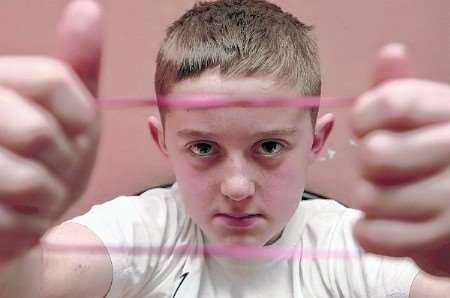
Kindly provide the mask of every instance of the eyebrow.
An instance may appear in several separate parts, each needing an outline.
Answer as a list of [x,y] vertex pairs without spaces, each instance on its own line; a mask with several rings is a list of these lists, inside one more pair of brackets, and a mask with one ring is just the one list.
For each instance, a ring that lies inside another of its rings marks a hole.
[[[178,130],[177,135],[181,137],[192,138],[218,138],[218,136],[213,133],[209,132],[191,129],[183,129],[179,131]],[[282,129],[278,129],[258,132],[253,135],[253,136],[261,138],[265,137],[274,136],[289,136],[294,134],[298,131],[297,130],[296,128],[286,128]]]

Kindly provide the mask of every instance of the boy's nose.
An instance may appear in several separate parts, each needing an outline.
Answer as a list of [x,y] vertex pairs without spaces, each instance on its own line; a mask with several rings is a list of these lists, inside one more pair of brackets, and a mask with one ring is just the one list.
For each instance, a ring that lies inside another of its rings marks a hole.
[[221,184],[221,190],[222,194],[229,198],[233,200],[238,201],[251,197],[255,191],[255,187],[254,182],[245,177],[241,175],[229,177]]

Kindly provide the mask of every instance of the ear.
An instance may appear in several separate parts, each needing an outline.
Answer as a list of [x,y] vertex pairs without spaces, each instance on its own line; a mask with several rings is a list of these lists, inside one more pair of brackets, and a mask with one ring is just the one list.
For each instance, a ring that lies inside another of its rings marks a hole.
[[166,157],[168,157],[167,148],[165,143],[164,134],[163,128],[160,120],[154,116],[150,116],[147,121],[148,127],[153,140],[158,147],[162,154]]
[[328,113],[317,119],[313,138],[313,142],[311,147],[310,156],[310,162],[313,162],[319,155],[325,144],[328,137],[331,132],[335,122],[335,117],[332,113]]

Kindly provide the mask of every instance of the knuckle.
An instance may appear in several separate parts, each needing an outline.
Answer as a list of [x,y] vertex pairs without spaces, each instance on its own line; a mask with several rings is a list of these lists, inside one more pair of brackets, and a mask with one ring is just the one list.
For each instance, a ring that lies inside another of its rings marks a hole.
[[38,151],[53,146],[55,142],[53,132],[50,123],[42,119],[33,121],[29,121],[20,137],[18,141],[18,145],[24,149],[28,153]]
[[80,134],[82,135],[78,135],[74,140],[74,143],[77,149],[77,151],[83,159],[84,158],[92,154],[92,151],[96,149],[99,140],[97,135],[96,135]]
[[390,150],[391,138],[387,133],[383,132],[373,132],[364,139],[361,145],[361,152],[363,159],[363,168],[366,170],[382,171],[388,169],[391,163],[390,156]]
[[45,179],[45,175],[46,174],[32,166],[23,166],[19,170],[15,171],[13,178],[12,176],[13,185],[16,189],[14,192],[19,195],[29,195],[37,193],[41,193],[46,187]]
[[69,192],[65,187],[61,186],[57,186],[54,190],[55,194],[55,197],[51,205],[50,203],[48,207],[48,212],[51,216],[55,216],[57,217],[62,214],[61,213],[65,211],[65,207]]
[[369,91],[361,95],[358,99],[355,105],[351,111],[351,117],[352,125],[354,132],[358,135],[362,135],[365,129],[365,125],[364,125],[367,113],[370,113],[372,104],[373,92]]
[[379,197],[377,188],[371,184],[367,183],[365,183],[359,187],[359,193],[361,197],[359,202],[358,209],[359,209],[367,214],[374,214],[377,212],[379,204],[378,203],[378,197]]
[[415,114],[417,109],[416,95],[410,86],[409,82],[403,81],[394,81],[386,83],[380,89],[378,105],[380,110],[388,120],[401,120],[406,121],[411,118],[411,116]]
[[426,223],[428,232],[423,234],[423,242],[429,244],[433,243],[435,245],[439,246],[439,244],[449,243],[450,236],[450,232],[448,228],[448,221],[450,218],[450,214],[448,213],[433,219]]
[[36,57],[36,69],[37,75],[39,75],[41,79],[47,87],[51,87],[55,88],[66,84],[66,80],[71,76],[71,73],[69,67],[61,61],[57,59],[49,57]]
[[67,199],[69,193],[64,184],[56,180],[52,180],[48,175],[44,169],[31,165],[23,166],[23,165],[11,173],[8,183],[1,184],[0,195],[0,199],[5,203],[12,208],[20,207],[21,206],[25,208],[17,211],[33,209],[37,210],[39,214],[52,217],[55,217],[63,207],[64,203]]
[[367,201],[363,204],[360,210],[365,213],[366,216],[377,216],[379,212],[379,211],[376,204],[375,204],[373,200],[368,200],[370,201]]
[[48,230],[51,225],[51,220],[41,216],[33,216],[25,215],[15,212],[7,211],[3,209],[0,213],[2,220],[0,227],[0,234],[1,238],[11,240],[17,244],[31,244],[37,242],[42,235]]
[[39,64],[40,68],[42,72],[54,75],[55,74],[61,76],[67,75],[68,73],[68,69],[67,65],[60,60],[50,57],[38,57],[37,60]]

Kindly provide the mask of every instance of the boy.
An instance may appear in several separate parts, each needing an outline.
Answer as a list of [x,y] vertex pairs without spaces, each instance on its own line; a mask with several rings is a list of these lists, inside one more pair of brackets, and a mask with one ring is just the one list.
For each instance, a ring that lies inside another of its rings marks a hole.
[[[317,109],[274,107],[257,108],[187,109],[161,108],[161,121],[151,117],[149,124],[151,135],[172,164],[178,182],[171,188],[150,190],[139,197],[121,197],[92,209],[89,213],[52,229],[35,250],[43,259],[28,251],[40,241],[42,235],[80,194],[84,188],[92,166],[98,134],[97,118],[91,97],[65,65],[70,65],[94,93],[100,53],[98,24],[101,12],[94,3],[85,0],[72,4],[62,26],[64,64],[47,58],[7,57],[0,60],[1,107],[2,119],[0,134],[2,175],[0,184],[2,257],[0,297],[363,297],[442,297],[448,293],[448,281],[421,273],[411,260],[369,256],[360,252],[352,236],[352,227],[356,220],[355,237],[367,251],[392,256],[410,256],[421,269],[437,275],[448,275],[448,222],[450,211],[448,196],[450,88],[442,84],[400,79],[409,75],[405,55],[397,45],[382,51],[375,77],[376,87],[359,99],[355,106],[354,127],[363,144],[362,177],[359,205],[366,215],[362,220],[358,212],[329,201],[299,202],[304,189],[304,178],[308,166],[317,156],[333,126],[334,117],[328,114],[317,119]],[[235,97],[257,100],[263,97],[320,95],[320,77],[315,45],[306,26],[268,2],[223,0],[199,4],[171,26],[159,54],[155,83],[157,96],[212,95],[211,99]],[[326,252],[325,258],[312,258],[305,255],[243,258],[249,248],[259,252],[269,249]],[[78,251],[60,252],[50,249],[53,244],[85,248]],[[403,90],[413,90],[417,111],[408,107],[412,97]],[[76,30],[77,18],[83,19],[84,35]],[[350,255],[338,258],[334,253],[345,250]],[[10,114],[27,121],[13,122]],[[217,254],[217,247],[225,249],[225,254]],[[424,205],[423,191],[429,198]]]

